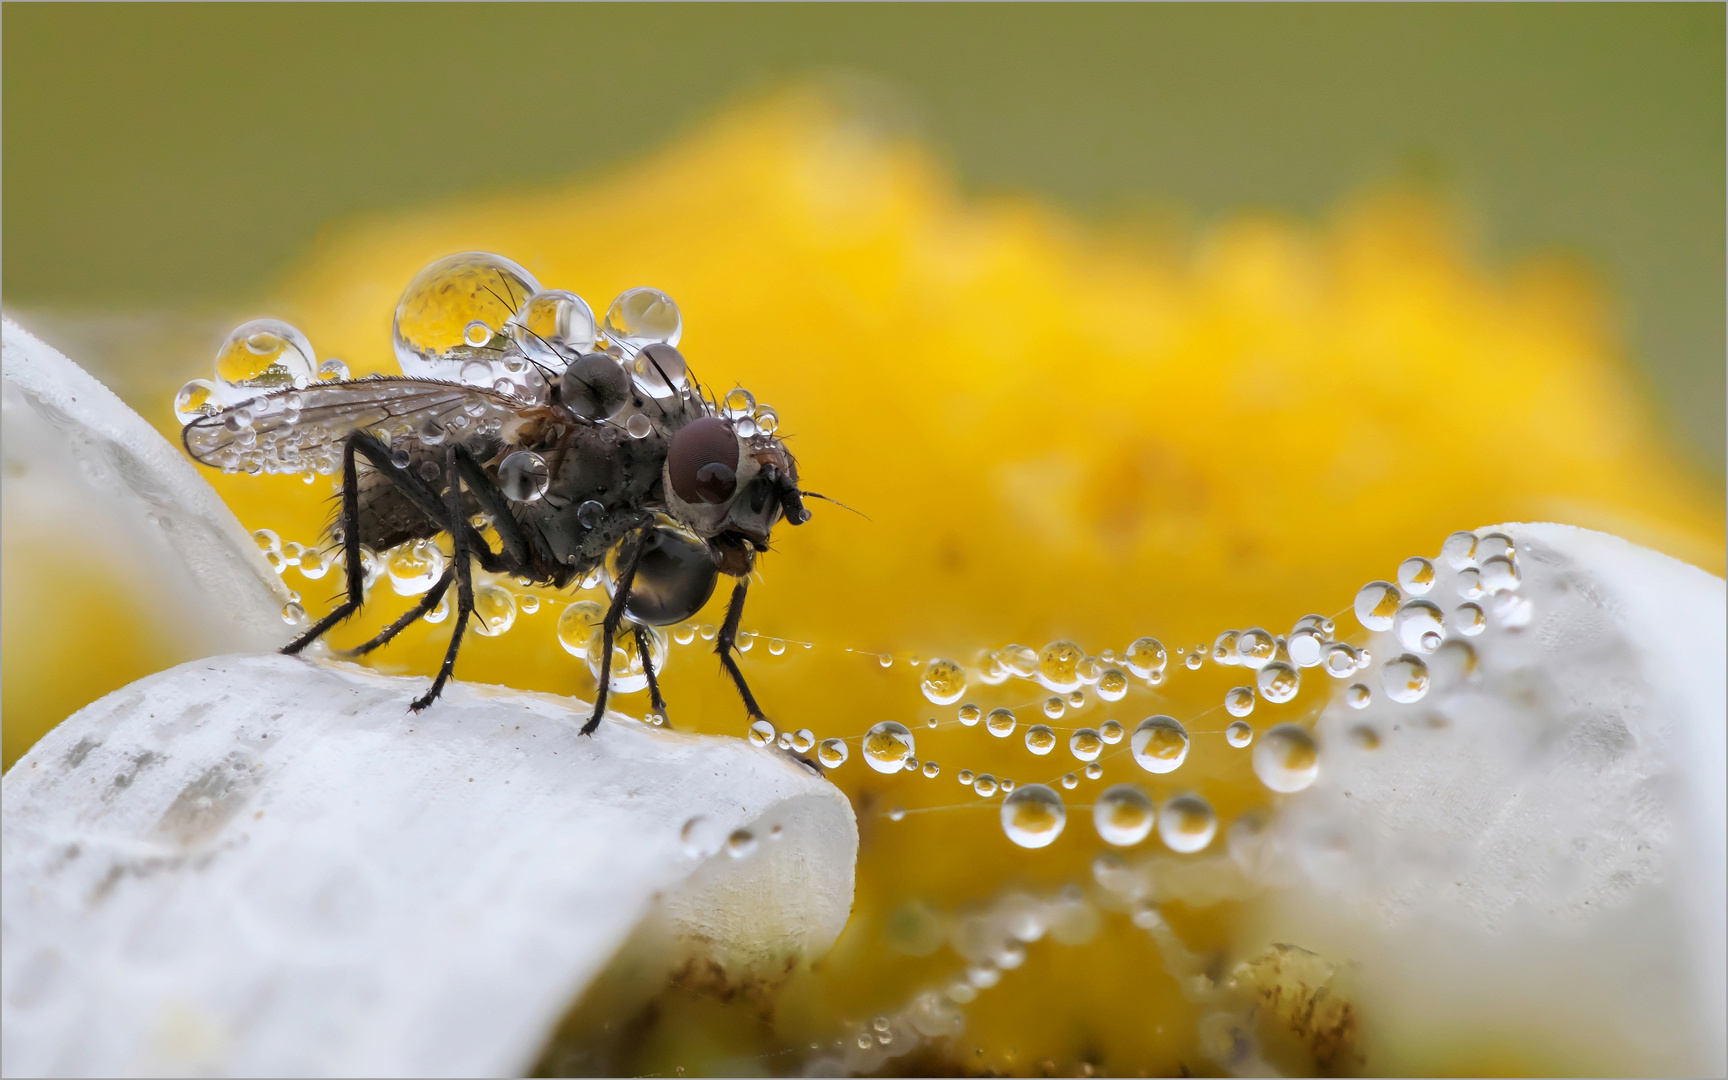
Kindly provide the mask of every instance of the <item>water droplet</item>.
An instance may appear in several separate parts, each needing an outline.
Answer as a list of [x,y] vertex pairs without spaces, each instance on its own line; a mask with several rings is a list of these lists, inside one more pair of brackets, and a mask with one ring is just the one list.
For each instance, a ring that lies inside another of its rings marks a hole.
[[982,710],[976,704],[968,703],[960,707],[957,714],[961,724],[968,727],[975,726],[982,717]]
[[1168,715],[1154,715],[1143,720],[1136,728],[1130,740],[1131,751],[1137,763],[1148,772],[1162,774],[1174,771],[1185,761],[1190,745],[1188,734],[1181,723]]
[[306,615],[301,603],[290,601],[280,610],[284,622],[291,626],[298,626],[306,620]]
[[880,654],[878,658],[879,665],[884,669],[892,667],[893,662],[893,656],[886,654]]
[[902,724],[891,721],[882,721],[871,727],[864,737],[862,746],[864,759],[871,769],[880,773],[894,773],[902,770],[904,762],[914,754],[915,742],[910,730]]
[[596,320],[591,308],[581,296],[565,290],[549,289],[535,293],[508,322],[506,329],[524,356],[559,372],[580,356],[593,350],[597,335]]
[[[689,385],[687,362],[681,353],[669,343],[649,343],[626,362],[626,368],[636,387],[648,396],[658,399],[668,398]],[[738,434],[746,437],[753,433],[739,429]]]
[[1291,793],[1304,790],[1314,782],[1319,770],[1318,746],[1311,735],[1300,726],[1292,723],[1283,723],[1270,728],[1260,739],[1253,752],[1253,768],[1256,775],[1267,788],[1276,792]]
[[[605,506],[598,501],[590,499],[583,502],[577,507],[576,518],[582,528],[591,530],[599,524],[605,515]],[[712,641],[712,634],[704,639]]]
[[751,415],[755,407],[754,397],[749,391],[741,387],[735,387],[724,396],[721,403],[721,408],[726,417],[735,421]]
[[224,408],[223,399],[215,384],[207,380],[197,379],[188,382],[177,391],[174,401],[175,414],[182,426],[202,417],[216,414]]
[[757,846],[757,840],[754,834],[748,829],[737,829],[730,834],[727,840],[726,846],[727,854],[734,858],[743,858],[754,852]]
[[1004,800],[1001,810],[1002,825],[1005,833],[1012,842],[1023,848],[1034,849],[1046,847],[1057,839],[1065,828],[1066,812],[1060,797],[1054,789],[1042,784],[1029,784],[1017,789]]
[[702,624],[699,628],[699,636],[705,641],[712,641],[716,639],[717,633],[717,627],[712,624]]
[[1130,643],[1123,655],[1123,659],[1130,672],[1137,677],[1148,678],[1155,674],[1160,674],[1164,671],[1167,661],[1167,653],[1164,646],[1152,637],[1141,637]]
[[842,739],[826,739],[819,746],[817,756],[822,765],[829,768],[834,768],[844,764],[848,757],[848,747]]
[[398,595],[407,596],[420,595],[430,590],[445,570],[446,560],[444,554],[431,539],[421,539],[400,544],[385,554],[385,566],[393,589]]
[[938,776],[940,772],[940,765],[933,761],[926,761],[922,767],[922,773],[927,778],[934,778]]
[[649,417],[642,413],[634,413],[625,422],[626,431],[632,438],[641,439],[646,437],[653,431],[653,424]]
[[1166,801],[1158,815],[1158,832],[1165,845],[1174,851],[1185,854],[1199,852],[1209,845],[1217,832],[1217,817],[1209,802],[1197,794],[1185,793]]
[[1223,665],[1233,665],[1242,663],[1237,651],[1240,639],[1240,631],[1228,630],[1218,635],[1211,650],[1211,655],[1214,662]]
[[1475,603],[1459,604],[1454,613],[1454,624],[1459,633],[1466,636],[1475,636],[1480,634],[1486,625],[1483,609]]
[[748,730],[749,741],[754,745],[761,747],[766,747],[776,739],[776,731],[772,724],[763,718],[751,723]]
[[1120,742],[1124,735],[1124,727],[1116,720],[1107,720],[1100,726],[1100,736],[1106,744],[1114,745]]
[[1317,666],[1321,661],[1325,643],[1325,636],[1318,628],[1304,627],[1293,631],[1288,640],[1287,651],[1292,663],[1301,669]]
[[1429,673],[1423,660],[1413,654],[1404,654],[1386,663],[1382,671],[1382,685],[1391,701],[1402,703],[1411,703],[1421,699],[1426,694],[1429,684]]
[[681,338],[682,328],[681,313],[672,298],[661,290],[650,287],[636,287],[625,291],[612,301],[604,318],[602,330],[609,341],[624,347],[627,352],[634,353],[646,345],[660,343],[676,346]]
[[314,380],[316,362],[310,342],[299,330],[279,320],[259,319],[242,324],[228,335],[216,354],[214,379],[217,395],[225,402],[238,403],[272,391],[309,386]]
[[517,607],[514,595],[507,589],[492,583],[475,584],[473,591],[474,602],[475,630],[484,636],[500,636],[510,630],[517,616]]
[[1283,662],[1274,662],[1266,665],[1257,673],[1256,682],[1261,697],[1273,704],[1280,704],[1288,701],[1295,697],[1300,688],[1300,675],[1296,668]]
[[1403,598],[1397,588],[1388,582],[1376,580],[1365,585],[1359,591],[1354,602],[1354,612],[1359,623],[1366,629],[1377,631],[1388,630]]
[[414,277],[398,303],[393,328],[394,349],[404,376],[459,381],[490,387],[494,379],[491,346],[492,329],[504,327],[530,297],[540,291],[538,283],[520,265],[496,255],[469,251],[435,261]]
[[1145,839],[1152,830],[1156,816],[1152,802],[1140,788],[1134,784],[1124,783],[1111,786],[1099,795],[1093,806],[1094,825],[1099,837],[1109,844],[1120,847],[1132,846]]
[[1442,559],[1453,569],[1462,569],[1473,564],[1477,548],[1477,538],[1473,532],[1459,531],[1449,535],[1443,543],[1440,554]]
[[715,853],[721,845],[719,834],[720,826],[706,816],[698,815],[686,820],[680,831],[680,841],[685,856],[694,859],[704,858]]
[[1202,665],[1203,661],[1201,655],[1196,652],[1188,655],[1185,659],[1185,667],[1190,670],[1198,670]]
[[1518,590],[1522,579],[1515,562],[1509,556],[1497,555],[1487,559],[1481,564],[1480,575],[1481,586],[1484,591],[1491,594]]
[[1011,793],[1015,788],[1015,780],[1005,777],[999,781],[1000,789],[1004,794]]
[[1083,773],[1086,778],[1096,780],[1102,775],[1102,765],[1096,761],[1085,765],[1082,770]]
[[1276,642],[1270,633],[1260,628],[1254,628],[1240,632],[1236,650],[1240,663],[1256,670],[1263,667],[1274,659],[1276,652]]
[[1065,789],[1071,790],[1077,787],[1080,779],[1073,773],[1071,772],[1064,775],[1060,780],[1061,786]]
[[1054,749],[1057,741],[1054,731],[1048,726],[1040,724],[1029,728],[1025,736],[1025,744],[1027,749],[1036,756],[1046,756]]
[[1051,690],[1064,693],[1077,688],[1081,683],[1078,671],[1079,664],[1085,657],[1085,651],[1071,641],[1056,641],[1047,645],[1039,655],[1035,676],[1040,684]]
[[1129,682],[1126,674],[1114,666],[1103,669],[1096,685],[1096,691],[1100,699],[1106,702],[1120,701],[1126,694],[1129,688]]
[[340,359],[331,357],[321,361],[316,368],[318,380],[324,382],[335,382],[348,381],[352,376],[348,365]]
[[759,405],[754,414],[757,430],[764,434],[772,434],[777,430],[779,420],[777,412],[769,406]]
[[1252,742],[1254,735],[1253,729],[1246,721],[1236,720],[1229,724],[1225,733],[1227,742],[1230,746],[1238,748],[1246,747]]
[[1058,696],[1050,696],[1042,703],[1042,711],[1049,719],[1059,719],[1066,712],[1066,704],[1063,698]]
[[1436,605],[1426,600],[1413,600],[1402,605],[1394,619],[1394,633],[1405,648],[1413,651],[1430,652],[1440,644],[1445,628],[1442,613]]
[[1082,762],[1089,762],[1097,759],[1104,747],[1104,740],[1099,732],[1091,728],[1081,728],[1072,734],[1069,741],[1070,751],[1073,757]]
[[599,604],[591,601],[576,601],[567,605],[558,622],[557,636],[562,648],[579,659],[586,659],[591,648],[597,645],[598,637],[604,618],[604,612]]
[[277,533],[269,529],[258,529],[252,534],[254,541],[261,552],[279,552],[281,548],[281,542]]
[[690,624],[686,623],[678,626],[673,632],[673,640],[680,645],[689,645],[694,641],[696,634],[695,627]]
[[1503,533],[1488,533],[1480,538],[1475,555],[1477,565],[1481,566],[1489,559],[1495,557],[1512,557],[1515,551],[1515,547],[1510,537]]
[[957,775],[958,780],[962,785],[971,786],[974,779],[974,774],[970,769],[962,768]]
[[991,735],[1000,738],[1006,738],[1014,731],[1017,721],[1015,714],[1007,708],[995,708],[985,718],[985,726]]
[[921,689],[927,700],[938,705],[948,705],[958,700],[964,693],[967,683],[965,670],[955,661],[944,659],[932,659],[925,668],[921,683]]
[[1405,594],[1417,596],[1426,594],[1435,582],[1435,571],[1431,561],[1421,557],[1411,557],[1404,560],[1398,568],[1397,574],[1398,584]]
[[1363,683],[1353,683],[1345,689],[1345,700],[1353,708],[1359,709],[1367,707],[1371,702],[1371,690]]
[[1474,568],[1467,568],[1458,572],[1455,587],[1458,596],[1467,600],[1474,600],[1483,595],[1484,591],[1481,581],[1480,572]]
[[914,757],[907,757],[902,763],[901,771],[910,772],[916,772],[920,766],[920,762]]
[[973,788],[976,794],[982,797],[989,797],[995,794],[999,786],[995,777],[987,773],[977,775],[973,782]]
[[1347,644],[1336,642],[1327,646],[1323,653],[1322,666],[1327,673],[1335,678],[1347,678],[1358,669],[1358,652]]
[[1448,689],[1472,680],[1477,668],[1477,656],[1473,647],[1467,642],[1454,640],[1441,645],[1427,661],[1431,685],[1436,689]]
[[1253,710],[1255,703],[1255,695],[1253,689],[1245,686],[1239,686],[1228,691],[1225,696],[1224,703],[1227,712],[1233,716],[1240,717],[1249,715]]
[[777,638],[771,638],[767,647],[770,655],[777,656],[783,655],[786,650],[786,643],[783,639]]

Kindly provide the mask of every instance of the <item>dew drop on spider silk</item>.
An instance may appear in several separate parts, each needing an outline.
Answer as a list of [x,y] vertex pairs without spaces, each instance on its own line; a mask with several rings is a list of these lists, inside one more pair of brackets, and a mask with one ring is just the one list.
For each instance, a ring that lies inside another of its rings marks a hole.
[[1461,570],[1474,564],[1478,542],[1475,533],[1467,531],[1453,532],[1446,538],[1441,547],[1440,556],[1451,568]]
[[975,726],[982,717],[982,709],[976,704],[968,703],[959,708],[957,715],[961,724],[968,727]]
[[1440,645],[1445,627],[1444,618],[1438,606],[1428,600],[1418,599],[1403,604],[1395,615],[1393,627],[1395,635],[1404,648],[1412,651],[1431,652]]
[[1316,627],[1303,627],[1293,631],[1288,640],[1287,651],[1293,664],[1300,668],[1316,667],[1321,661],[1325,642],[1325,634]]
[[623,346],[632,353],[647,345],[658,343],[676,346],[682,336],[682,319],[678,306],[668,294],[656,288],[643,286],[629,289],[617,296],[610,304],[603,321],[602,332],[611,343]]
[[871,727],[862,739],[863,758],[870,768],[880,773],[889,774],[902,771],[905,761],[913,756],[915,751],[915,739],[906,726],[894,721],[882,721]]
[[1185,667],[1189,670],[1197,670],[1201,667],[1203,662],[1202,658],[1198,652],[1188,654],[1184,661]]
[[343,360],[332,357],[321,361],[317,367],[317,377],[320,382],[337,382],[348,381],[351,377],[350,367]]
[[1255,775],[1270,790],[1282,793],[1298,792],[1310,786],[1317,777],[1319,769],[1319,754],[1318,745],[1308,731],[1295,723],[1281,723],[1267,730],[1254,748],[1252,762]]
[[937,705],[948,705],[957,701],[964,693],[967,683],[965,670],[955,661],[937,658],[931,660],[925,668],[921,682],[921,689],[926,699]]
[[393,589],[398,595],[407,596],[421,595],[430,590],[445,570],[446,560],[442,550],[430,538],[402,543],[385,554],[386,568]]
[[1389,699],[1398,703],[1407,704],[1420,700],[1427,692],[1429,685],[1429,674],[1425,661],[1412,654],[1404,654],[1384,664],[1382,671],[1382,685]]
[[1124,727],[1116,720],[1107,720],[1100,727],[1099,734],[1105,744],[1114,745],[1120,742],[1124,735]]
[[908,756],[902,763],[900,771],[915,772],[920,768],[920,763],[917,758]]
[[1454,624],[1459,633],[1466,636],[1476,636],[1482,632],[1486,624],[1483,608],[1474,603],[1463,603],[1456,608],[1453,616]]
[[675,642],[681,645],[689,645],[695,640],[696,630],[692,624],[684,623],[675,628],[672,635]]
[[1371,702],[1372,697],[1370,689],[1363,683],[1353,683],[1345,689],[1345,700],[1352,708],[1361,709],[1367,707]]
[[728,836],[726,847],[727,854],[734,858],[743,858],[754,852],[758,843],[754,833],[747,829],[739,829],[734,831]]
[[312,549],[304,552],[297,563],[300,574],[310,580],[317,580],[323,578],[328,572],[333,562],[333,554],[329,555],[317,549]]
[[1165,715],[1154,715],[1143,720],[1136,728],[1130,740],[1131,751],[1136,762],[1146,771],[1156,774],[1169,773],[1180,767],[1188,754],[1190,739],[1183,725],[1172,717]]
[[1011,644],[1001,650],[999,655],[1002,662],[1011,674],[1023,678],[1030,678],[1035,675],[1038,665],[1038,653],[1028,646]]
[[1055,790],[1043,784],[1029,784],[1017,789],[1004,799],[1000,813],[1003,829],[1010,841],[1023,848],[1036,849],[1045,847],[1052,843],[1061,835],[1066,823],[1066,811],[1061,799]]
[[513,625],[517,615],[517,607],[514,595],[507,589],[493,583],[475,584],[473,592],[474,600],[475,629],[484,636],[500,636],[509,631]]
[[1272,661],[1276,653],[1276,642],[1270,633],[1260,628],[1254,628],[1240,632],[1236,649],[1240,664],[1255,669],[1260,669]]
[[776,732],[772,724],[764,719],[751,722],[748,731],[749,740],[754,746],[765,747],[775,741]]
[[835,768],[845,763],[848,757],[848,747],[842,739],[826,739],[820,745],[817,752],[818,761],[824,766],[830,768]]
[[1040,684],[1053,691],[1064,693],[1076,689],[1081,683],[1078,668],[1086,653],[1078,645],[1068,641],[1056,641],[1049,644],[1040,652],[1035,677]]
[[284,622],[291,626],[297,626],[306,621],[306,615],[301,603],[291,601],[280,610]]
[[1419,596],[1426,594],[1433,586],[1435,579],[1435,570],[1433,564],[1425,558],[1414,556],[1404,560],[1398,567],[1397,576],[1398,586],[1406,595]]
[[958,771],[957,776],[958,781],[963,785],[970,787],[974,780],[974,775],[971,769],[963,768]]
[[1253,728],[1245,721],[1237,720],[1230,723],[1226,728],[1225,735],[1226,740],[1229,745],[1236,748],[1242,748],[1250,745],[1254,737]]
[[815,734],[809,729],[805,728],[787,734],[788,748],[800,754],[809,752],[815,744]]
[[986,730],[992,735],[999,738],[1006,738],[1015,730],[1017,719],[1014,713],[1006,708],[997,708],[990,711],[985,720]]
[[1132,674],[1141,678],[1149,678],[1164,671],[1168,658],[1166,649],[1159,641],[1150,637],[1141,637],[1130,643],[1123,655],[1123,660]]
[[1218,635],[1214,642],[1211,652],[1212,660],[1221,665],[1236,665],[1242,662],[1238,652],[1240,637],[1240,632],[1236,630],[1227,630]]
[[1014,790],[1016,785],[1015,781],[1011,778],[1004,777],[1000,779],[999,783],[1001,791],[1005,794],[1010,793]]
[[972,786],[976,794],[982,797],[989,797],[994,795],[999,787],[997,779],[990,773],[981,773],[974,778]]
[[767,648],[770,655],[777,656],[783,655],[786,650],[786,643],[783,639],[777,638],[771,638],[768,643]]
[[1085,765],[1082,770],[1083,773],[1086,778],[1095,780],[1101,777],[1102,773],[1102,767],[1100,763],[1096,762],[1092,762]]
[[1156,816],[1152,802],[1140,788],[1134,784],[1124,783],[1109,787],[1097,797],[1093,807],[1094,824],[1099,837],[1109,844],[1120,847],[1132,846],[1145,839],[1152,830]]
[[929,717],[926,722],[926,727],[930,729],[936,729],[939,725],[939,720],[935,717]]
[[776,744],[780,749],[789,750],[792,748],[792,740],[790,732],[781,732],[777,738]]
[[1096,760],[1102,751],[1104,744],[1103,738],[1097,730],[1090,728],[1082,728],[1077,730],[1070,736],[1069,745],[1072,756],[1083,763]]
[[1335,642],[1328,645],[1323,652],[1321,667],[1333,678],[1347,678],[1359,668],[1359,653],[1346,643]]
[[295,327],[275,319],[259,319],[242,324],[230,333],[218,350],[215,362],[214,381],[218,394],[227,402],[240,402],[264,393],[311,385],[315,378],[316,361],[309,339]]
[[886,654],[882,654],[878,656],[879,666],[885,669],[890,668],[893,663],[893,656]]
[[1198,794],[1184,793],[1166,801],[1158,813],[1158,833],[1164,844],[1173,851],[1185,854],[1199,852],[1208,846],[1217,832],[1217,816],[1209,802]]
[[1257,672],[1256,683],[1260,696],[1270,703],[1281,704],[1294,698],[1300,688],[1300,674],[1293,666],[1280,661],[1267,664]]
[[566,290],[550,289],[534,293],[508,322],[506,329],[524,356],[561,372],[576,358],[592,350],[597,336],[596,320],[591,308],[582,297]]
[[1397,588],[1387,581],[1373,581],[1363,586],[1358,592],[1354,601],[1354,612],[1358,621],[1364,628],[1375,631],[1382,631],[1390,628],[1394,617],[1402,601],[1402,597]]
[[481,252],[465,252],[439,259],[421,270],[409,283],[397,305],[393,325],[393,346],[403,376],[464,382],[463,365],[473,359],[487,359],[493,332],[503,329],[533,294],[541,291],[538,282],[519,265],[500,256]]
[[940,767],[939,763],[932,761],[925,761],[921,770],[923,775],[927,778],[936,778],[940,773]]
[[735,387],[726,393],[721,402],[722,411],[728,419],[738,420],[751,415],[755,407],[754,397],[749,391],[741,387]]
[[557,635],[561,646],[574,657],[586,659],[599,640],[597,636],[604,619],[604,612],[600,605],[592,601],[575,601],[567,605],[558,622]]
[[1064,698],[1059,696],[1051,696],[1044,701],[1041,708],[1046,717],[1052,720],[1062,718],[1067,708]]
[[1028,728],[1024,740],[1027,750],[1036,756],[1044,756],[1049,754],[1055,747],[1057,740],[1054,731],[1046,725],[1038,724]]
[[189,424],[202,417],[216,414],[224,408],[220,393],[214,383],[201,379],[195,379],[188,382],[177,391],[174,400],[175,415],[182,425]]
[[1255,703],[1255,695],[1253,689],[1245,686],[1239,686],[1227,691],[1224,701],[1226,711],[1231,715],[1237,717],[1247,716],[1253,711]]
[[1127,675],[1118,668],[1111,666],[1103,670],[1096,685],[1096,691],[1100,699],[1106,702],[1120,701],[1127,693],[1129,686]]
[[260,529],[253,532],[252,536],[257,547],[262,552],[281,551],[281,542],[278,534],[271,529]]
[[1071,772],[1064,774],[1060,781],[1061,786],[1065,789],[1071,790],[1077,787],[1079,782],[1078,776]]
[[1520,587],[1521,577],[1515,562],[1509,556],[1497,555],[1487,559],[1481,564],[1480,573],[1481,586],[1484,592],[1492,594],[1516,590]]
[[637,412],[631,415],[625,422],[625,429],[630,436],[636,439],[642,439],[648,436],[653,430],[653,423],[645,414]]

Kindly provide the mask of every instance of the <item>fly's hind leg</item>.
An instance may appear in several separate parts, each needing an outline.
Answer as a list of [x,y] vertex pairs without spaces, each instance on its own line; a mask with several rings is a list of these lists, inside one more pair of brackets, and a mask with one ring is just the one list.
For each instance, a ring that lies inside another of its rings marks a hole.
[[719,656],[722,664],[733,680],[752,721],[765,719],[734,658],[736,637],[741,619],[748,585],[748,578],[740,578],[730,598],[726,617],[717,637],[715,651]]
[[591,736],[602,719],[609,694],[613,641],[623,617],[636,571],[646,541],[647,529],[634,534],[626,541],[628,548],[602,628],[601,655],[601,669],[598,676],[594,712],[580,730],[581,734]]
[[653,711],[663,718],[667,715],[666,705],[660,690],[653,664],[651,650],[652,636],[645,626],[639,625],[635,628],[634,633],[647,681]]
[[[431,705],[438,697],[451,675],[469,618],[474,609],[471,565],[468,542],[470,530],[462,513],[462,482],[458,472],[457,447],[453,444],[447,448],[446,461],[448,484],[446,496],[446,507],[453,550],[452,565],[457,591],[457,607],[451,638],[439,671],[427,693],[410,704],[411,711],[419,712]],[[445,578],[440,584],[448,584]]]
[[414,622],[423,617],[442,600],[453,580],[454,567],[447,568],[435,584],[416,605],[371,640],[349,651],[347,655],[354,657],[363,656],[386,644]]
[[364,600],[364,569],[360,554],[361,540],[356,454],[362,434],[357,432],[345,441],[343,452],[342,522],[346,587],[346,597],[340,605],[304,633],[281,649],[282,654],[295,655],[336,625],[358,611]]

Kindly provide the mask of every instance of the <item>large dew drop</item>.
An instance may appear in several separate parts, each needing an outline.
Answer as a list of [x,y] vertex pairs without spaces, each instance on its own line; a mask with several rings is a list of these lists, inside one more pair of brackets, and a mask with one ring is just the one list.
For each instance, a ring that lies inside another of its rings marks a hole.
[[1375,581],[1363,586],[1359,591],[1354,602],[1354,610],[1357,620],[1364,628],[1375,631],[1382,631],[1390,628],[1402,598],[1397,588],[1387,581]]
[[1134,760],[1149,773],[1162,774],[1172,772],[1182,765],[1188,753],[1190,742],[1188,734],[1181,723],[1168,715],[1157,715],[1143,719],[1131,736],[1130,745]]
[[268,392],[295,387],[307,387],[315,380],[316,361],[310,342],[298,329],[278,320],[262,319],[244,323],[229,334],[218,351],[215,362],[215,384],[222,398],[229,403],[237,403]]
[[627,353],[634,353],[646,345],[661,343],[676,346],[682,336],[682,319],[678,306],[668,294],[656,288],[643,286],[626,290],[612,301],[605,316],[602,330],[610,343],[622,346]]
[[1252,757],[1253,770],[1262,783],[1271,790],[1283,793],[1302,791],[1313,783],[1318,774],[1319,766],[1318,747],[1312,736],[1300,726],[1292,723],[1283,723],[1270,728],[1255,745]]
[[1382,673],[1382,684],[1388,697],[1395,702],[1408,704],[1419,700],[1426,694],[1429,684],[1429,675],[1427,667],[1423,660],[1413,654],[1404,654],[1386,663]]
[[[521,266],[496,254],[469,251],[439,259],[420,271],[409,284],[397,305],[393,327],[394,350],[404,376],[466,382],[491,389],[503,373],[497,338],[533,295],[542,291],[537,281]],[[476,322],[489,333],[478,346],[470,342],[482,334],[470,328]]]
[[385,554],[386,568],[394,591],[401,596],[421,595],[430,590],[444,571],[446,558],[433,540],[423,539],[402,543]]
[[1099,795],[1093,807],[1094,824],[1098,834],[1105,842],[1114,846],[1125,847],[1140,843],[1150,832],[1155,822],[1155,811],[1151,800],[1136,785],[1124,783],[1112,786]]
[[1017,788],[1004,799],[1001,809],[1001,818],[1004,832],[1012,842],[1023,848],[1034,849],[1046,847],[1057,839],[1065,828],[1066,816],[1065,807],[1056,791],[1044,784],[1028,784]]
[[1185,793],[1168,800],[1159,812],[1158,829],[1160,837],[1171,850],[1183,854],[1199,852],[1209,845],[1217,832],[1217,817],[1209,802],[1197,794]]
[[955,661],[944,659],[933,659],[927,665],[921,681],[921,689],[927,700],[938,705],[949,705],[959,700],[966,690],[967,682],[965,670]]
[[880,773],[890,774],[902,771],[907,760],[915,753],[915,741],[909,729],[898,722],[882,721],[871,727],[862,740],[863,759],[872,769]]

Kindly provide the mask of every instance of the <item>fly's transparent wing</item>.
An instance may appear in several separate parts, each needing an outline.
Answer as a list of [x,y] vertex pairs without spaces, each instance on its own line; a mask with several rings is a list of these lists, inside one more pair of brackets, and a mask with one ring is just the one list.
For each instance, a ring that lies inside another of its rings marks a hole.
[[396,377],[377,377],[277,391],[187,424],[182,438],[190,456],[208,466],[251,472],[332,474],[340,466],[342,442],[355,430],[371,430],[392,442],[405,439],[432,446],[449,438],[494,435],[508,439],[513,428],[535,404],[472,385]]

